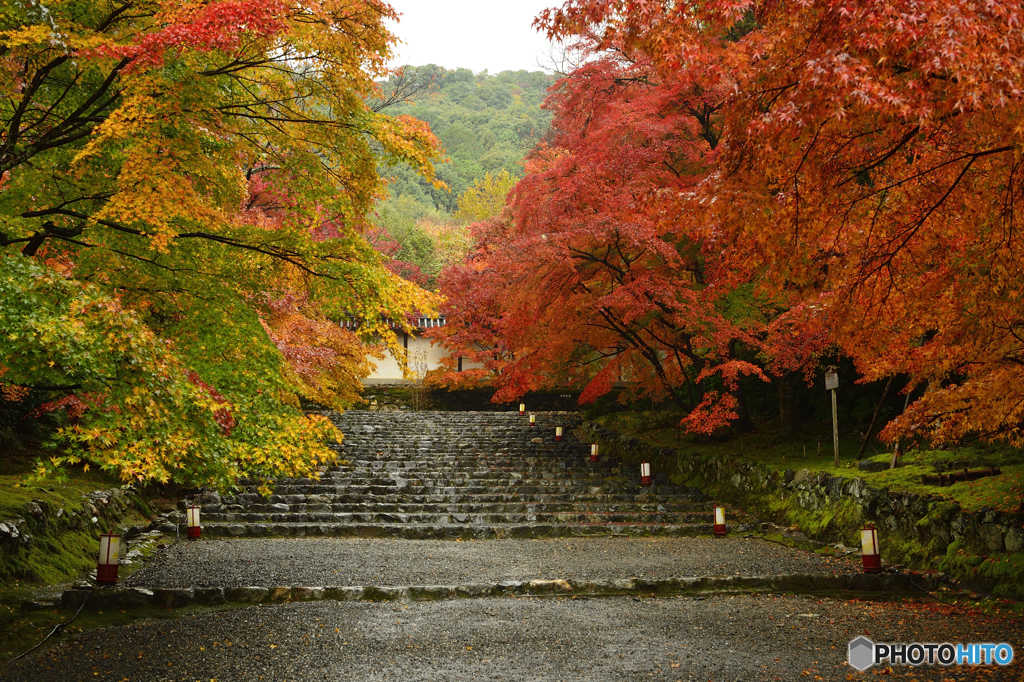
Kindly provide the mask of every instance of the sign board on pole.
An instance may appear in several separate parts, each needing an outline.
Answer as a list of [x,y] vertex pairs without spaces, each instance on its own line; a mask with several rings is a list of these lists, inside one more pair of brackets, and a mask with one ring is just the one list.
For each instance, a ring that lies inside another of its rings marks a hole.
[[838,374],[838,368],[835,366],[828,366],[825,371],[826,389],[831,395],[831,400],[833,427],[834,459],[835,466],[839,467],[839,442],[838,431],[837,408],[837,400],[836,391],[839,385]]

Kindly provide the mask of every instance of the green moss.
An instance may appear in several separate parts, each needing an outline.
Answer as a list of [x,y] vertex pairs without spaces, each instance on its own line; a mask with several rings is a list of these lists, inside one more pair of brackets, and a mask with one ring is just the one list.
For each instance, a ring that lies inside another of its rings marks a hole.
[[1024,465],[1008,465],[1001,468],[1003,472],[1002,476],[988,477],[972,481],[957,483],[946,489],[950,497],[957,500],[966,511],[975,511],[983,507],[989,507],[1000,510],[1024,511]]
[[864,522],[862,508],[848,498],[843,498],[822,509],[815,511],[810,511],[797,508],[802,519],[797,521],[802,531],[809,535],[820,539],[841,540],[846,544],[854,544],[859,539],[858,533]]
[[27,549],[23,549],[14,557],[6,557],[0,563],[0,581],[6,583],[16,580],[37,584],[56,584],[86,573],[96,566],[92,556],[98,549],[98,538],[82,532],[66,532],[57,537],[37,535]]
[[115,477],[93,469],[84,472],[83,467],[70,467],[64,480],[44,480],[27,484],[26,479],[31,472],[34,459],[44,453],[36,453],[4,453],[0,463],[0,520],[22,515],[25,504],[34,500],[42,500],[55,508],[78,509],[81,505],[82,495],[101,489],[118,488],[122,483]]
[[[982,507],[1024,513],[1024,467],[1021,449],[976,443],[953,450],[913,450],[902,458],[903,467],[875,472],[864,472],[848,459],[835,468],[830,446],[818,456],[817,442],[800,441],[780,442],[769,434],[755,434],[722,442],[702,442],[656,424],[652,417],[627,413],[604,415],[598,421],[606,428],[638,440],[648,447],[674,449],[671,457],[612,441],[607,444],[609,454],[616,454],[629,461],[648,456],[655,471],[666,472],[674,483],[694,485],[715,499],[755,510],[761,516],[786,526],[795,525],[808,536],[829,542],[840,540],[852,548],[860,545],[859,531],[864,521],[862,507],[851,499],[834,500],[817,509],[801,509],[796,496],[774,488],[740,490],[726,481],[708,480],[700,471],[713,471],[719,462],[745,461],[758,467],[743,477],[779,476],[787,469],[807,469],[847,478],[861,477],[869,487],[899,492],[912,492],[937,499],[913,528],[885,529],[882,544],[883,560],[890,565],[942,570],[957,579],[977,582],[979,589],[992,588],[995,596],[1024,598],[1024,559],[1019,555],[974,556],[959,542],[947,547],[944,531],[959,511],[975,511]],[[922,484],[922,474],[997,466],[1002,474],[945,487]],[[854,453],[860,443],[843,443],[841,452]],[[871,456],[871,461],[888,463],[891,455],[884,453]]]
[[918,520],[916,524],[917,528],[925,529],[931,526],[945,526],[961,511],[961,507],[957,502],[949,501],[942,501],[931,504],[925,516]]
[[783,497],[771,494],[748,494],[743,497],[746,504],[766,513],[778,524],[788,526],[797,526],[801,532],[820,541],[841,542],[847,545],[855,546],[859,544],[859,530],[863,525],[863,517],[861,507],[850,500],[842,499],[817,510],[809,510],[801,508],[793,496]]
[[[1024,511],[1024,451],[1001,444],[974,442],[948,450],[928,449],[911,450],[900,458],[903,466],[876,472],[861,471],[853,458],[861,444],[859,440],[842,440],[840,444],[840,466],[836,468],[830,438],[823,438],[818,434],[795,434],[792,439],[781,440],[772,432],[757,432],[714,442],[683,433],[669,423],[665,412],[656,410],[647,412],[621,412],[599,416],[595,422],[618,433],[630,435],[655,448],[677,448],[681,460],[717,455],[757,463],[771,469],[807,469],[845,477],[860,476],[871,487],[943,497],[957,503],[967,512],[987,507],[1003,511]],[[922,481],[923,474],[993,467],[1001,468],[1001,475],[945,486],[926,485]],[[676,482],[684,481],[674,461],[656,469],[668,474]],[[889,465],[891,453],[871,454],[866,460]],[[628,452],[622,458],[632,462]]]
[[130,495],[130,499],[135,509],[143,516],[147,518],[151,518],[155,515],[152,509],[145,499],[141,496],[132,494],[134,495]]
[[947,573],[983,583],[997,583],[992,591],[993,596],[1015,599],[1024,599],[1024,551],[1013,554],[995,554],[983,557],[971,554],[962,540],[957,540],[949,545],[939,568]]
[[[18,517],[24,519],[32,541],[12,555],[0,555],[0,586],[11,586],[15,583],[41,585],[62,583],[86,574],[94,568],[99,534],[120,525],[145,522],[152,514],[150,506],[139,494],[128,494],[123,501],[123,508],[116,510],[107,508],[96,525],[82,514],[83,496],[93,491],[119,487],[119,481],[100,472],[86,471],[81,467],[69,467],[63,480],[46,480],[28,485],[24,483],[26,475],[31,472],[34,456],[30,453],[6,456],[0,463],[0,520]],[[37,501],[46,512],[45,521],[26,513],[25,504]]]
[[934,557],[943,551],[943,544],[936,539],[923,544],[918,538],[910,536],[898,530],[886,530],[880,540],[880,547],[883,560],[887,565],[898,565],[906,567],[927,568],[935,568]]

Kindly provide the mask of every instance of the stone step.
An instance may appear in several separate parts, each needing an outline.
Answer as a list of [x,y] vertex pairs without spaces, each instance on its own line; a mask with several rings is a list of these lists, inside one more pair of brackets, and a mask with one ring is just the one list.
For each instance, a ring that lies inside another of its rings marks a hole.
[[[407,477],[366,479],[360,478],[307,486],[278,483],[274,495],[282,496],[297,495],[318,495],[351,492],[369,492],[381,490],[389,494],[397,489],[409,491],[414,489],[417,494],[439,494],[458,489],[469,489],[475,494],[495,494],[521,492],[523,488],[537,488],[549,491],[558,491],[588,494],[596,489],[609,490],[630,490],[638,493],[643,491],[639,483],[620,477],[618,481],[599,478],[571,478],[553,476],[548,478],[496,479],[464,479]],[[688,491],[657,485],[660,494],[675,495],[687,495]]]
[[638,496],[653,497],[657,496],[668,497],[684,496],[686,493],[676,493],[672,490],[661,490],[651,493],[644,492],[641,486],[637,485],[607,483],[603,485],[562,485],[544,480],[524,482],[518,485],[497,486],[477,485],[460,485],[452,481],[447,485],[415,485],[383,484],[338,486],[331,492],[321,491],[302,492],[283,490],[275,490],[274,497],[279,498],[273,501],[290,501],[290,498],[309,495],[386,496],[401,494],[408,496],[425,495],[499,496],[550,495],[598,496],[606,494],[613,495],[626,495],[625,500]]
[[444,487],[390,486],[346,487],[340,486],[330,492],[277,494],[264,498],[253,492],[223,498],[223,505],[296,504],[311,501],[323,503],[379,502],[438,503],[470,502],[485,503],[519,502],[535,503],[560,503],[564,502],[650,504],[682,503],[703,505],[707,500],[703,495],[696,496],[689,492],[677,493],[667,490],[651,491],[640,486],[608,485],[578,488],[561,486],[529,485],[500,488],[457,486]]
[[299,513],[308,511],[342,513],[371,513],[376,511],[391,513],[486,513],[490,514],[513,513],[622,513],[626,511],[650,513],[678,513],[711,515],[711,510],[705,503],[669,502],[661,504],[630,504],[607,502],[589,502],[569,501],[557,503],[532,503],[515,500],[491,503],[459,502],[414,503],[404,502],[327,502],[311,500],[292,504],[285,503],[241,505],[208,505],[203,512],[204,519],[215,513]]
[[678,524],[629,524],[609,523],[587,524],[534,523],[486,524],[461,524],[341,523],[280,522],[275,523],[203,523],[204,536],[222,537],[301,536],[419,539],[474,539],[576,537],[618,535],[656,537],[708,535],[714,529],[710,523]]
[[803,594],[829,597],[838,592],[849,594],[885,594],[911,596],[948,589],[948,579],[941,574],[927,573],[912,576],[902,573],[848,573],[832,575],[808,574],[708,576],[653,578],[583,579],[553,577],[533,580],[507,580],[491,583],[462,583],[450,585],[280,585],[273,587],[245,586],[182,588],[105,588],[101,590],[71,589],[63,592],[59,601],[46,603],[44,609],[61,608],[70,611],[120,611],[159,608],[164,609],[219,605],[225,603],[248,604],[333,600],[338,601],[399,602],[434,601],[470,598],[524,596],[633,596],[639,598],[651,596],[767,593],[783,595]]
[[414,465],[392,464],[386,467],[363,467],[327,472],[317,480],[306,483],[307,478],[290,481],[282,481],[281,485],[321,485],[356,479],[388,480],[396,477],[403,478],[480,480],[484,481],[521,480],[525,478],[539,478],[549,480],[599,480],[607,477],[634,478],[639,479],[639,467],[612,467],[601,469],[574,466],[570,463],[553,466],[536,466],[527,464],[494,466],[483,469],[478,463],[471,467],[453,467],[443,462],[429,467],[418,463]]
[[[430,538],[567,537],[614,534],[647,535],[691,535],[711,533],[711,511],[707,498],[694,488],[668,485],[664,476],[653,486],[640,486],[639,466],[605,455],[596,464],[589,461],[590,445],[579,441],[573,432],[581,417],[574,413],[536,413],[537,425],[530,428],[526,417],[514,412],[323,413],[345,434],[342,443],[334,445],[342,462],[323,471],[321,478],[280,479],[269,499],[256,493],[256,482],[243,482],[247,489],[203,509],[204,535],[326,535],[342,537]],[[563,426],[563,441],[555,443],[555,425]]]
[[691,510],[706,509],[708,504],[679,496],[663,495],[604,494],[600,495],[579,495],[571,493],[518,493],[467,495],[460,492],[449,494],[412,495],[399,493],[377,495],[373,494],[341,494],[309,496],[298,495],[280,496],[275,495],[241,504],[212,505],[207,507],[210,511],[238,511],[238,507],[253,508],[277,505],[322,504],[340,505],[359,504],[364,505],[387,504],[391,505],[462,504],[511,504],[520,503],[526,505],[548,504],[552,505],[583,504],[605,505],[614,507],[658,504],[665,505],[675,504],[688,506]]
[[[507,472],[492,476],[456,474],[444,472],[404,471],[402,472],[376,472],[372,475],[332,476],[312,485],[325,487],[383,485],[391,486],[411,484],[425,486],[437,486],[466,485],[505,487],[528,485],[551,485],[586,486],[599,485],[604,481],[618,479],[618,483],[639,485],[639,475],[609,473],[605,477],[588,473],[556,472],[535,472],[525,471],[521,473]],[[283,481],[277,485],[286,491],[293,485],[302,486]],[[318,492],[308,488],[297,492]]]
[[585,449],[581,447],[566,448],[559,445],[540,443],[527,443],[522,448],[508,448],[504,445],[495,444],[488,448],[478,443],[474,447],[462,450],[446,446],[424,446],[419,448],[374,446],[362,448],[348,447],[333,447],[341,458],[349,462],[361,460],[372,461],[380,459],[404,461],[414,459],[432,462],[486,458],[520,460],[524,458],[540,461],[553,461],[558,458],[580,460],[589,455],[589,448]]
[[[524,467],[544,469],[558,469],[575,468],[585,463],[590,470],[589,458],[584,458],[582,454],[572,455],[561,453],[538,456],[535,450],[531,450],[525,453],[467,453],[463,455],[438,455],[434,457],[424,457],[421,452],[407,457],[395,452],[379,453],[370,453],[366,455],[346,456],[346,463],[332,467],[330,472],[342,472],[346,473],[362,470],[400,470],[414,468],[433,469],[442,465],[463,470],[498,470],[507,469],[518,470]],[[635,468],[630,466],[623,467],[617,460],[613,465],[607,459],[603,459],[593,467],[595,473],[610,468]]]
[[710,522],[710,514],[691,512],[658,512],[628,511],[582,512],[568,511],[535,513],[530,511],[493,513],[477,513],[460,511],[422,512],[335,512],[310,509],[304,511],[263,513],[258,512],[224,513],[207,513],[204,517],[204,522],[265,523],[300,522],[323,523],[391,523],[437,525],[460,523],[485,524],[552,523],[573,524],[596,524],[611,523],[634,524],[685,524]]
[[589,468],[575,467],[570,463],[556,466],[505,465],[482,468],[477,464],[472,467],[454,467],[443,463],[432,466],[418,464],[403,466],[399,464],[377,467],[363,467],[328,472],[318,481],[310,483],[324,485],[340,481],[371,480],[392,480],[396,477],[409,479],[438,480],[451,479],[501,482],[535,478],[547,480],[565,480],[576,481],[599,480],[611,476],[639,479],[639,466],[634,473],[631,467],[621,467],[593,470]]

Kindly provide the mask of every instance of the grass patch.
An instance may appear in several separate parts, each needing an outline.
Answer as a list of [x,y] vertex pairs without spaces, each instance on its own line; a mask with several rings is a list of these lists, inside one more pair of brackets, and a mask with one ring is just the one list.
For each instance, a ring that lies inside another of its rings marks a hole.
[[5,452],[0,460],[0,520],[14,516],[22,516],[25,504],[33,500],[43,500],[52,504],[55,508],[76,509],[80,507],[82,495],[96,490],[115,488],[122,484],[118,477],[93,469],[86,473],[81,466],[68,468],[68,476],[64,481],[46,480],[25,485],[25,480],[32,470],[32,462],[42,453],[34,452]]

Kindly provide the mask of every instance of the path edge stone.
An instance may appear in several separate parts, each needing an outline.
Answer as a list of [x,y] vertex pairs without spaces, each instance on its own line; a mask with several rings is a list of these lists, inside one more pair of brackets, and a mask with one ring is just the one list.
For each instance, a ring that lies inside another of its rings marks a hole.
[[628,578],[607,580],[545,579],[449,585],[377,586],[277,586],[273,587],[243,586],[226,588],[148,589],[120,587],[66,590],[58,605],[66,609],[77,609],[88,599],[86,610],[155,608],[174,609],[196,605],[207,606],[225,604],[247,605],[315,601],[421,602],[494,597],[589,597],[622,596],[677,596],[740,593],[801,594],[843,593],[846,597],[858,595],[922,596],[945,584],[941,577],[931,574],[884,573],[825,575],[792,574],[768,576],[675,577],[660,579]]

